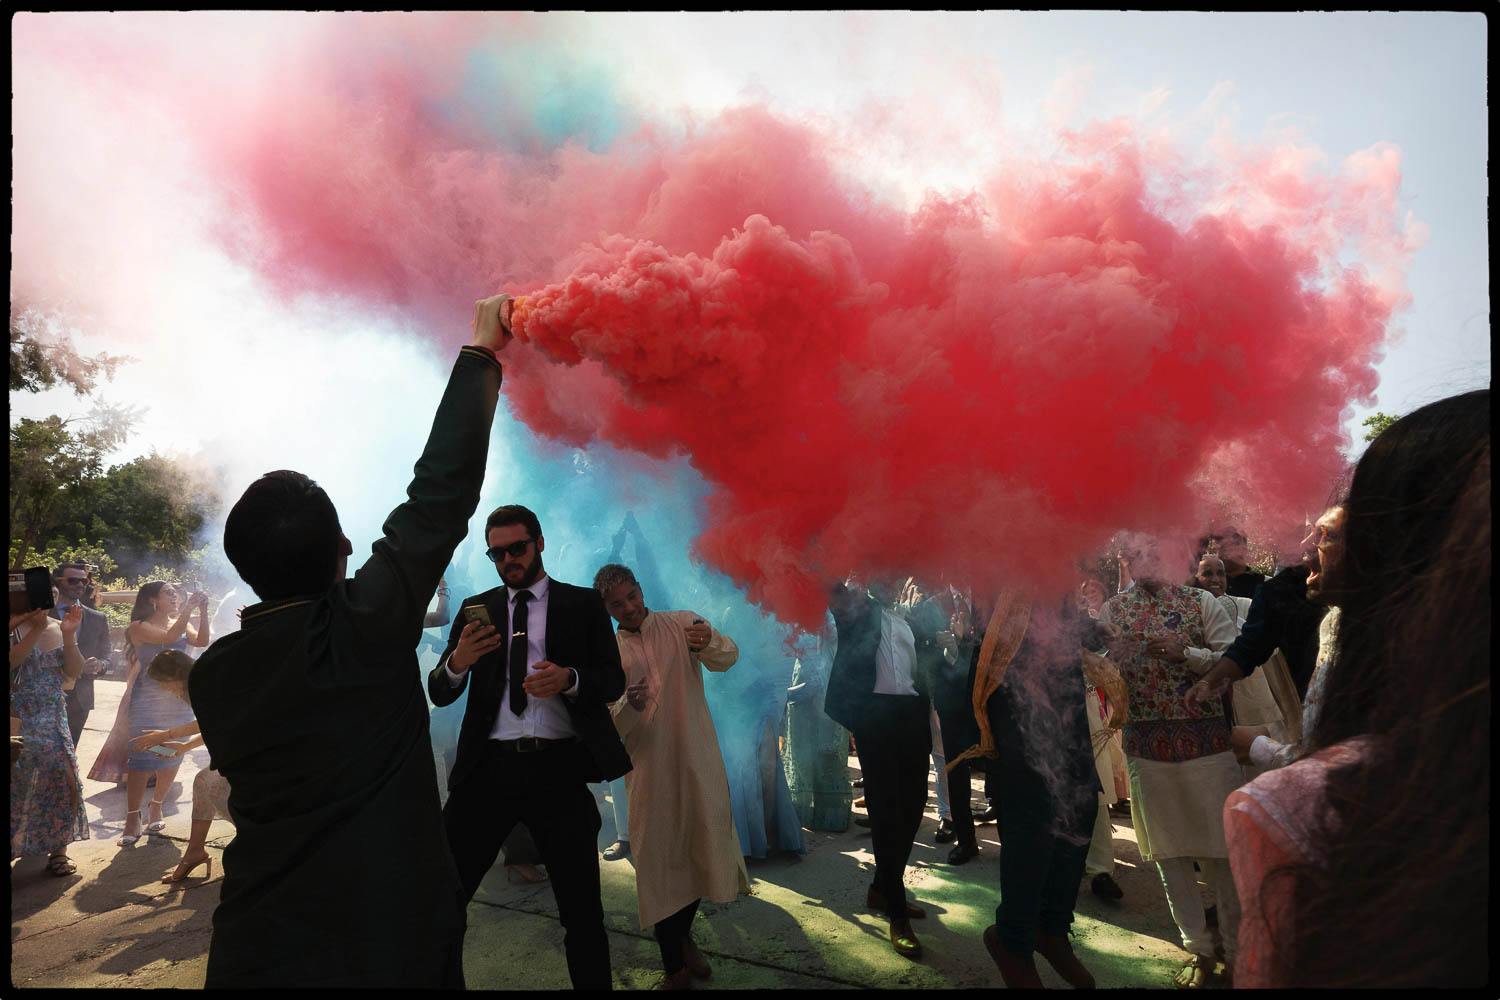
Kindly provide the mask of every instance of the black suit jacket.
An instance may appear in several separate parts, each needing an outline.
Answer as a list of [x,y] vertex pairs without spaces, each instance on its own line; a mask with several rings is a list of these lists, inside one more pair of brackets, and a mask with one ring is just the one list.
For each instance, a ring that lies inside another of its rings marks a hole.
[[[109,625],[105,613],[81,605],[84,614],[79,628],[78,643],[80,651],[85,658],[109,659],[112,649]],[[76,679],[74,687],[66,692],[66,698],[83,711],[90,711],[94,706],[94,676],[86,671]],[[55,606],[50,613],[51,617],[61,620],[59,612]]]
[[467,346],[459,354],[404,502],[390,513],[369,558],[353,575],[322,592],[256,604],[243,611],[241,629],[217,639],[199,658],[189,680],[190,698],[214,767],[231,785],[227,807],[238,831],[222,856],[225,872],[209,950],[205,987],[462,987],[462,948],[467,902],[444,832],[429,729],[429,714],[415,648],[428,602],[478,503],[501,374],[493,355]]
[[[825,713],[836,722],[855,733],[878,721],[875,709],[876,655],[881,637],[879,602],[867,595],[860,600],[855,613],[846,616],[834,611],[838,644],[825,695]],[[927,666],[930,662],[936,637],[919,621],[912,630],[918,651],[913,680],[920,697],[929,698],[930,686]]]
[[[626,681],[613,629],[601,598],[596,591],[550,579],[547,598],[546,659],[577,672],[578,692],[573,696],[559,694],[594,766],[579,777],[586,782],[613,780],[631,769],[630,760],[614,726],[609,706],[623,694]],[[465,599],[454,617],[448,644],[427,682],[431,702],[440,707],[453,703],[469,684],[475,685],[467,701],[449,786],[450,792],[470,777],[483,753],[501,705],[506,678],[507,642],[477,660],[456,688],[449,683],[445,669],[467,621],[462,608],[479,603],[487,607],[493,624],[504,634],[509,617],[507,589],[504,585]]]

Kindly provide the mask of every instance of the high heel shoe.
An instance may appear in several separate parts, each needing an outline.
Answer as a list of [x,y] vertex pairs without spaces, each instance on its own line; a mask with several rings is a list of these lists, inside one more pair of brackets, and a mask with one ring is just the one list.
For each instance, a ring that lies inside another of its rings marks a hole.
[[[166,825],[163,817],[163,819],[147,823],[145,829],[151,833],[159,833],[163,831]],[[155,807],[159,814],[165,803],[153,799],[150,804]]]
[[213,858],[209,856],[199,860],[184,868],[185,862],[180,862],[174,871],[163,877],[161,881],[165,883],[174,883],[186,880],[190,874],[201,865],[206,865],[205,876],[200,880],[204,882],[212,879]]
[[[139,832],[133,835],[124,834],[116,844],[121,847],[133,845],[139,839],[142,834]],[[135,810],[127,810],[126,814],[127,818],[127,826],[128,824],[128,816],[132,814],[140,815],[141,811],[139,808]]]

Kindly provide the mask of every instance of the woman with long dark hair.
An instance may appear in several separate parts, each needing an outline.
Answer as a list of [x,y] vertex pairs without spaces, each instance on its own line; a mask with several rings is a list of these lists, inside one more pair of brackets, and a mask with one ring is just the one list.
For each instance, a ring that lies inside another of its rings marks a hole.
[[1231,860],[1243,907],[1237,986],[1346,987],[1477,986],[1488,979],[1491,549],[1489,390],[1480,390],[1433,403],[1396,422],[1374,441],[1357,465],[1346,503],[1343,547],[1322,588],[1343,611],[1316,721],[1304,738],[1306,757],[1264,775],[1230,797],[1224,810]]
[[[155,833],[163,829],[162,803],[176,776],[181,759],[160,756],[147,750],[129,751],[129,741],[149,730],[164,730],[193,720],[192,710],[146,674],[142,668],[164,649],[186,650],[189,645],[202,648],[211,641],[207,596],[196,592],[183,600],[178,588],[164,581],[152,581],[140,587],[133,607],[125,645],[128,665],[127,684],[113,728],[88,777],[94,780],[118,780],[123,770],[127,803],[125,826],[119,846],[131,846],[142,833],[141,805],[147,785],[154,776],[155,784],[146,830]],[[199,624],[195,629],[188,621],[196,609]]]

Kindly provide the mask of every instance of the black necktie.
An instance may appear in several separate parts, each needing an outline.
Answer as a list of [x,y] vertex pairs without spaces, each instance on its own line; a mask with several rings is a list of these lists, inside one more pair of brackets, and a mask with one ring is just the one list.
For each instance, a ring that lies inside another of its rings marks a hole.
[[524,590],[517,593],[511,618],[511,637],[509,657],[509,690],[511,711],[519,717],[524,711],[528,700],[522,684],[527,672],[527,637],[528,603],[533,597],[530,591]]

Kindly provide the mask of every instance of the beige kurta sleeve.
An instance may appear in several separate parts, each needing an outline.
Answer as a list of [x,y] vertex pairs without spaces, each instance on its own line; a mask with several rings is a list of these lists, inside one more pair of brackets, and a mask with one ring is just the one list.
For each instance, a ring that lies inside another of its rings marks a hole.
[[[610,707],[616,730],[622,741],[632,732],[641,718],[641,713],[630,706],[627,695],[623,694]],[[634,652],[627,648],[626,641],[617,631],[616,638],[620,648],[622,663],[625,667],[627,678],[627,686],[637,679],[631,676],[631,660]]]
[[[736,643],[729,637],[719,632],[711,627],[711,641],[696,655],[703,666],[712,671],[719,672],[726,671],[737,662],[739,651]],[[701,619],[707,624],[707,620],[695,612],[685,612],[679,620],[685,626],[690,624],[696,619]]]

